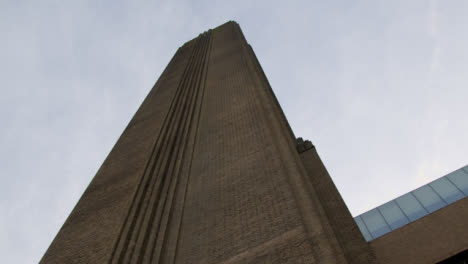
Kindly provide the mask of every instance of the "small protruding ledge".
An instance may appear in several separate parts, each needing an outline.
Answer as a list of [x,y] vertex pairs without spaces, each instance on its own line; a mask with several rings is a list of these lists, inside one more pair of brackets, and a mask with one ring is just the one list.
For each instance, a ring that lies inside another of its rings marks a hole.
[[299,154],[300,153],[301,153],[313,148],[314,148],[314,145],[309,140],[305,140],[301,137],[300,137],[296,139],[296,148]]

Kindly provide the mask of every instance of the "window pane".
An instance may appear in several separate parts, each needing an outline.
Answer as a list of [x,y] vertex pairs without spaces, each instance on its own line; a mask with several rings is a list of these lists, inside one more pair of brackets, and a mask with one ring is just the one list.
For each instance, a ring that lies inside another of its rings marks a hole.
[[379,209],[382,214],[387,222],[390,226],[392,230],[396,229],[408,223],[410,223],[409,222],[407,218],[402,211],[395,202],[396,201],[391,201],[379,207]]
[[408,193],[396,199],[395,200],[400,207],[408,217],[410,221],[414,221],[422,217],[428,213],[415,198],[412,194],[413,193]]
[[466,197],[468,194],[468,174],[465,173],[463,169],[461,169],[447,175],[448,178],[463,192]]
[[466,173],[468,173],[468,165],[467,165],[461,169],[465,170]]
[[369,230],[373,238],[376,238],[382,235],[391,231],[391,230],[384,220],[380,213],[375,209],[372,210],[367,212],[361,215],[362,219],[365,223]]
[[452,203],[464,197],[463,193],[452,184],[446,177],[443,177],[429,184],[448,204]]
[[428,211],[432,213],[433,212],[445,206],[446,204],[432,189],[432,188],[426,185],[419,188],[413,191],[413,193],[416,197]]
[[372,240],[372,238],[364,224],[360,216],[359,216],[355,218],[354,218],[356,223],[360,230],[367,242],[368,241]]

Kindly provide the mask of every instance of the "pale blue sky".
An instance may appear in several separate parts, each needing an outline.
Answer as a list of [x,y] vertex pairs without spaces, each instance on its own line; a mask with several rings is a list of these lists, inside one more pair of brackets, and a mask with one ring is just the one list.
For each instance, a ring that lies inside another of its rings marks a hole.
[[127,1],[16,1],[0,0],[0,78],[1,82],[0,111],[1,124],[0,137],[0,254],[4,263],[35,263],[39,260],[130,119],[178,47],[201,32],[230,20],[237,20],[252,45],[296,135],[312,140],[354,216],[456,169],[468,164],[467,110],[468,92],[468,2],[463,0],[443,1],[384,1],[378,0],[348,1]]

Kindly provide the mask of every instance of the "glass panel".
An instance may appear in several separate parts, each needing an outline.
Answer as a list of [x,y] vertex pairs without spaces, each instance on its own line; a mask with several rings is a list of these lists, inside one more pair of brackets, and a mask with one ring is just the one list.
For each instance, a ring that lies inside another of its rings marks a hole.
[[463,193],[452,184],[446,177],[443,177],[429,184],[442,198],[443,200],[449,204],[454,202],[464,197]]
[[468,165],[464,166],[466,167],[460,168],[464,170],[465,170],[466,173],[468,173]]
[[413,193],[408,193],[394,200],[396,201],[396,202],[408,217],[410,221],[414,221],[426,215],[428,213],[415,198],[412,194]]
[[390,226],[392,230],[396,229],[400,227],[409,223],[408,219],[407,218],[402,211],[395,202],[396,201],[391,201],[383,205],[378,208],[382,214],[386,221]]
[[415,196],[429,212],[433,212],[447,205],[446,204],[434,191],[433,191],[431,187],[426,185],[419,188],[413,191],[413,193]]
[[376,238],[382,235],[391,231],[390,227],[386,224],[383,218],[379,212],[375,209],[373,209],[361,215],[362,219],[365,223],[371,234],[373,238]]
[[355,218],[354,219],[358,226],[366,241],[368,241],[372,240],[372,238],[370,234],[364,224],[360,216],[359,216]]
[[460,169],[447,175],[446,177],[448,177],[452,183],[454,183],[464,194],[466,197],[468,194],[468,174],[462,169]]

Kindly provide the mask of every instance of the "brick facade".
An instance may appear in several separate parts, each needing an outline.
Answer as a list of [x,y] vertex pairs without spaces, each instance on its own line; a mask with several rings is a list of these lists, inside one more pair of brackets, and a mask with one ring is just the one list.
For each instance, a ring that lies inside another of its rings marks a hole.
[[352,263],[375,263],[374,255],[359,233],[348,211],[314,149],[309,145],[298,153],[294,135],[250,46],[235,22],[229,22],[205,33],[181,46],[121,136],[41,260],[41,264],[96,263]]
[[391,264],[407,263],[422,264],[437,263],[468,249],[468,198],[465,198],[436,211],[418,220],[384,235],[370,242],[371,247],[375,250],[380,263]]

